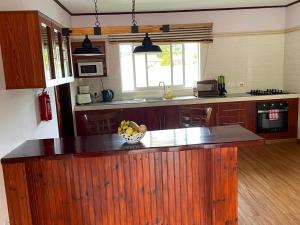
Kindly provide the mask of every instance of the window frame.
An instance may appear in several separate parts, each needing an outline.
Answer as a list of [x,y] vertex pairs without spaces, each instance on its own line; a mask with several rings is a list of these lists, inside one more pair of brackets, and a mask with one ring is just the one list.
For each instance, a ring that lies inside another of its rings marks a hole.
[[[196,43],[198,46],[198,76],[198,80],[201,80],[201,72],[202,74],[201,67],[201,42],[159,42],[154,44],[159,45],[169,45],[170,49],[170,55],[171,81],[171,85],[165,85],[167,86],[171,86],[173,90],[189,90],[193,87],[188,87],[184,85],[186,85],[185,58],[185,44],[188,43]],[[181,44],[183,49],[182,56],[182,66],[183,80],[183,84],[181,85],[174,85],[173,82],[174,69],[173,68],[173,50],[172,52],[173,47],[172,44]],[[148,67],[147,54],[145,54],[146,78],[146,83],[147,87],[137,87],[136,84],[136,76],[135,57],[133,53],[132,55],[133,76],[134,84],[134,90],[123,90],[123,83],[122,84],[122,93],[143,92],[152,91],[156,91],[161,90],[161,87],[157,86],[149,86],[148,71]],[[123,45],[131,45],[131,46],[132,53],[135,47],[136,43],[131,43],[127,42],[129,43],[119,43],[118,48],[119,60],[120,70],[120,74],[122,77],[121,65],[121,61],[120,46]],[[120,82],[124,82],[122,78]]]

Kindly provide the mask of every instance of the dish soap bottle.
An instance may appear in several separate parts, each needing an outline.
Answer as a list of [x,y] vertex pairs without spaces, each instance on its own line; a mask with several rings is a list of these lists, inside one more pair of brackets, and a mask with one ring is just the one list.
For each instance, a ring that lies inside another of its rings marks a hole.
[[173,93],[173,91],[171,87],[169,86],[167,86],[165,96],[164,94],[164,98],[169,99],[170,99],[174,98]]

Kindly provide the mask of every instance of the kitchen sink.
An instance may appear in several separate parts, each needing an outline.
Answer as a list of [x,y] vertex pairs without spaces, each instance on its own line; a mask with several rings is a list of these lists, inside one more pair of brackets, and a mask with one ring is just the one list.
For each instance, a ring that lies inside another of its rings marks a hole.
[[167,99],[160,97],[151,97],[149,98],[145,98],[145,101],[163,101],[167,100]]
[[192,96],[183,96],[179,97],[175,97],[171,99],[167,99],[162,97],[152,97],[142,98],[138,98],[123,100],[113,100],[112,102],[102,103],[103,104],[131,104],[140,103],[155,102],[168,101],[185,100],[192,99],[196,99],[196,97]]
[[130,99],[126,100],[114,100],[110,102],[103,102],[100,104],[108,104],[112,105],[117,104],[132,104],[141,103],[145,102],[145,99]]
[[168,99],[167,98],[159,97],[154,97],[144,98],[144,102],[150,102],[165,101],[171,101],[182,100],[197,99],[196,97],[192,96],[179,96],[181,97],[176,97]]

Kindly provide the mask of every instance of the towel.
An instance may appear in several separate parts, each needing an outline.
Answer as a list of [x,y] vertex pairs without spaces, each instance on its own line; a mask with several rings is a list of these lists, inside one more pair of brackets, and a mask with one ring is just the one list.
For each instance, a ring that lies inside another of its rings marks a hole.
[[269,110],[268,116],[269,114],[269,120],[273,120],[271,121],[276,120],[280,119],[279,118],[279,109],[271,109],[273,110]]

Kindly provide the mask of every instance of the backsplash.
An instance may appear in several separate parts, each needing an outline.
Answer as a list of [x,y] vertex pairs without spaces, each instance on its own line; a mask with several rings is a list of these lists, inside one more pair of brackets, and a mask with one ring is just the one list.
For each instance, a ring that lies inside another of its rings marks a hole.
[[[285,49],[285,57],[284,84],[284,88],[290,91],[291,92],[300,93],[300,44],[299,46],[300,40],[300,31],[296,31],[298,32],[294,32],[288,33],[286,36]],[[298,118],[298,137],[300,140],[300,115]],[[300,103],[299,105],[299,112],[300,110]]]
[[287,89],[292,92],[300,92],[300,44],[299,46],[300,40],[300,31],[296,31],[298,32],[294,32],[288,33],[286,36],[285,51],[285,68],[284,75],[285,73],[284,82],[284,88]]
[[[226,88],[229,93],[239,93],[248,91],[251,89],[263,89],[272,88],[283,89],[284,53],[284,34],[276,34],[274,35],[256,35],[248,36],[226,37],[215,38],[213,43],[209,47],[206,73],[201,76],[205,79],[214,78],[218,75],[224,75],[226,79]],[[205,54],[205,49],[201,52]],[[207,46],[203,46],[204,49]]]

